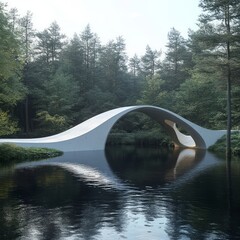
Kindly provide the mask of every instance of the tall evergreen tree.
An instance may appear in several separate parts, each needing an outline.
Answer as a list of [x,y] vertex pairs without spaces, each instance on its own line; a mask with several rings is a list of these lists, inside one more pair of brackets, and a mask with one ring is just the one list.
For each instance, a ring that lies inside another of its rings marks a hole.
[[90,28],[90,25],[87,25],[83,32],[80,35],[81,46],[83,57],[83,62],[82,83],[82,88],[83,92],[85,92],[96,85],[97,64],[97,63],[99,56],[100,47],[100,43],[97,35],[92,32]]
[[[33,28],[32,18],[32,14],[28,11],[27,14],[19,20],[20,26],[20,37],[22,45],[23,58],[24,62],[24,66],[22,74],[23,82],[25,86],[29,89],[30,89],[30,82],[32,80],[30,76],[31,75],[29,67],[29,65],[33,57],[33,43],[35,35],[35,32]],[[29,100],[29,96],[30,90],[27,93],[23,104],[24,118],[24,123],[25,131],[28,135],[30,128],[30,123],[29,125],[30,120],[29,111],[29,104],[30,106]]]
[[53,70],[56,70],[56,65],[57,61],[59,61],[61,51],[62,51],[65,41],[65,35],[61,34],[59,25],[55,22],[53,22],[49,27],[41,32],[37,33],[37,38],[36,53],[35,53],[38,58],[43,59],[47,64],[53,68]]
[[[62,66],[61,67],[66,73],[71,74],[75,81],[79,82],[79,88],[80,86],[82,87],[80,83],[84,69],[84,64],[83,49],[81,43],[80,37],[76,34],[75,33],[73,37],[70,41],[66,46],[62,52],[61,57],[61,62]],[[79,91],[80,93],[80,88]]]
[[103,45],[100,57],[100,64],[101,70],[103,77],[104,82],[102,82],[104,86],[105,89],[114,93],[116,93],[117,89],[121,86],[124,80],[124,74],[127,70],[127,58],[125,50],[125,43],[123,37],[118,37],[115,42],[113,40],[108,43],[104,46]]
[[59,26],[57,23],[58,22],[53,22],[48,29],[49,34],[50,38],[49,40],[50,54],[50,60],[52,63],[56,63],[60,58],[60,54],[64,46],[65,42],[66,35],[62,34]]
[[152,50],[148,44],[146,47],[146,50],[144,56],[142,56],[141,61],[141,68],[142,72],[145,77],[151,77],[151,79],[158,70],[159,70],[160,66],[160,60],[161,52],[156,50]]
[[191,58],[191,56],[187,49],[186,43],[185,39],[181,36],[180,32],[178,31],[174,28],[172,28],[170,32],[168,34],[168,42],[166,46],[167,50],[165,54],[165,58],[162,64],[161,75],[162,79],[166,80],[165,81],[165,88],[170,91],[175,90],[189,77],[188,71],[188,65]]
[[10,10],[8,14],[8,17],[11,30],[11,32],[15,33],[18,32],[19,28],[18,29],[19,25],[19,14],[17,8],[14,8],[10,9]]
[[240,23],[239,18],[240,6],[240,2],[236,0],[200,0],[200,6],[204,12],[200,17],[199,31],[197,32],[196,36],[201,45],[203,49],[202,54],[205,62],[207,61],[208,68],[214,67],[216,71],[220,71],[222,74],[222,78],[225,79],[227,87],[227,156],[230,156],[231,152],[231,140],[232,118],[231,90],[233,81],[233,75],[237,65],[239,68],[239,58],[233,53],[239,48],[240,38]]
[[139,75],[141,70],[140,67],[140,63],[141,61],[137,55],[136,54],[131,58],[129,60],[129,69],[131,74],[136,77],[137,76]]
[[144,84],[144,78],[142,74],[141,73],[141,61],[139,57],[135,54],[132,58],[129,59],[129,63],[128,66],[130,74],[130,78],[133,83],[133,87],[134,95],[136,98],[141,97],[139,96]]

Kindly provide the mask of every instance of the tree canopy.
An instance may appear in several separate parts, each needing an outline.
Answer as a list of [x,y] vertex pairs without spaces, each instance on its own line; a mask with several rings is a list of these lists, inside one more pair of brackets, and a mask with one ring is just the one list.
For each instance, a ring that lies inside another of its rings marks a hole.
[[[84,120],[101,112],[120,106],[140,104],[150,104],[169,109],[204,127],[223,129],[228,125],[230,129],[239,127],[239,110],[240,34],[240,23],[239,19],[240,3],[235,0],[216,0],[212,1],[200,0],[200,6],[203,12],[199,17],[198,27],[197,31],[190,31],[186,40],[176,28],[169,29],[168,40],[165,53],[148,45],[143,56],[136,55],[129,57],[126,52],[126,46],[124,38],[120,36],[103,44],[97,34],[92,31],[89,24],[79,34],[75,34],[72,38],[67,39],[57,22],[50,23],[48,28],[41,31],[36,31],[32,23],[32,15],[29,11],[24,17],[19,16],[17,9],[13,9],[8,12],[2,3],[0,7],[0,136],[15,134],[18,130],[18,135],[41,136],[59,132],[77,124]],[[131,117],[132,125],[147,130],[155,125],[141,122],[138,117]],[[118,125],[129,130],[129,120]]]

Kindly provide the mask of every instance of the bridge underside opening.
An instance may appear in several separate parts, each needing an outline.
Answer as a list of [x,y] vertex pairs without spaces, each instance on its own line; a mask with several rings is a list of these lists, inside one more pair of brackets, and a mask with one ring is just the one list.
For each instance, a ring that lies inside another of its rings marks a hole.
[[177,124],[171,120],[160,118],[158,116],[157,120],[151,117],[146,113],[140,112],[134,111],[136,112],[131,112],[125,115],[116,122],[109,133],[107,138],[106,145],[129,145],[152,146],[180,146],[176,140],[177,139],[172,139],[172,135],[166,128],[173,129],[177,138],[181,138],[184,144],[189,147],[195,147],[196,144],[192,137],[188,134],[185,129],[183,134],[178,128]]

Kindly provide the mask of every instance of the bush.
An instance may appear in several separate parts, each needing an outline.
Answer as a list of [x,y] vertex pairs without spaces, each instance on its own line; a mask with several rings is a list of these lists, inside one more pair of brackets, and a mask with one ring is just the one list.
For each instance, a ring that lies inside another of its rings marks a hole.
[[[225,154],[226,150],[226,135],[225,135],[217,141],[214,145],[209,147],[210,152],[211,151],[222,155]],[[240,133],[232,133],[231,138],[232,155],[236,156],[240,156]]]
[[0,144],[0,163],[5,164],[15,163],[23,161],[36,160],[48,158],[50,158],[62,155],[62,152],[58,150],[45,148],[36,148],[30,147],[32,148],[26,148],[15,145],[16,144],[2,143],[4,144]]
[[169,138],[164,136],[160,136],[160,135],[154,132],[139,131],[139,132],[132,133],[122,132],[114,133],[110,133],[107,140],[107,145],[127,145],[146,146],[171,146],[172,144]]
[[53,115],[51,115],[46,111],[42,111],[37,113],[37,118],[38,126],[37,131],[40,136],[46,136],[59,133],[69,128],[69,126],[67,116],[61,116],[57,114]]

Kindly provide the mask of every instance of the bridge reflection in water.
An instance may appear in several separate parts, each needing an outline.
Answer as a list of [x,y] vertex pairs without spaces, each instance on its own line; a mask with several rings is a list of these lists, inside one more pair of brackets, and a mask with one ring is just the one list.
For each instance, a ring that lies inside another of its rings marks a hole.
[[[87,184],[94,185],[106,189],[124,190],[130,187],[137,187],[149,185],[161,185],[166,183],[178,184],[189,180],[208,168],[210,168],[220,163],[217,158],[206,150],[192,149],[177,149],[170,152],[169,151],[165,152],[160,149],[150,149],[146,156],[146,149],[124,148],[117,148],[110,148],[105,151],[100,150],[96,151],[67,152],[62,156],[46,160],[16,164],[16,169],[30,168],[34,168],[42,166],[56,166],[64,169],[70,172],[75,176],[79,178]],[[145,151],[145,154],[144,154],[140,151]]]
[[239,217],[239,207],[240,195],[238,190],[239,186],[239,163],[234,164],[233,185],[232,193],[231,212],[227,205],[228,194],[226,190],[226,175],[225,162],[206,151],[193,149],[166,151],[162,149],[116,148],[107,148],[106,151],[69,152],[60,157],[42,161],[17,164],[12,172],[3,176],[0,170],[0,201],[1,205],[0,212],[0,236],[7,236],[2,239],[13,239],[10,235],[14,233],[22,239],[97,239],[101,240],[126,239],[232,239],[236,236],[240,236]]

